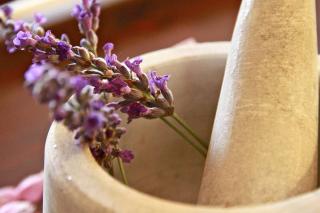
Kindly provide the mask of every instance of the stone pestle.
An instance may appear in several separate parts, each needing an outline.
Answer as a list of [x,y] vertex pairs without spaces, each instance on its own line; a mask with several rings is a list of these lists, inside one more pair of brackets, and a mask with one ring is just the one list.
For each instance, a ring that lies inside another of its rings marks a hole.
[[243,0],[241,6],[232,40],[231,48],[228,59],[210,144],[199,194],[198,203],[206,205],[229,206],[255,204],[281,200],[316,188],[317,182],[317,159],[318,151],[317,147],[318,123],[318,75],[316,70],[317,60],[315,0]]

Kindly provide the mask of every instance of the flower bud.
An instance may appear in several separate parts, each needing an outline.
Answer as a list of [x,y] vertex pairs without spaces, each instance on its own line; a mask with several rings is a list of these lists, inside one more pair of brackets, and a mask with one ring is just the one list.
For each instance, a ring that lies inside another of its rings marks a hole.
[[142,99],[144,96],[144,94],[139,90],[132,88],[131,87],[131,91],[130,93],[125,95],[124,97],[126,98],[124,99],[136,101]]
[[154,108],[150,108],[150,113],[146,116],[145,117],[149,119],[158,118],[162,117],[166,115],[166,112],[163,110],[159,108],[153,107]]
[[33,24],[24,22],[23,25],[23,29],[26,29],[27,31],[31,31],[32,27],[32,25]]
[[78,46],[74,46],[70,49],[72,49],[72,51],[77,53],[78,55],[79,53],[79,49],[82,48]]
[[88,41],[93,45],[91,46],[96,46],[96,45],[98,42],[98,38],[96,34],[93,30],[89,30],[87,34]]
[[37,27],[36,28],[34,31],[35,33],[36,34],[40,36],[44,36],[45,32],[43,28],[39,26]]
[[130,73],[128,69],[124,66],[120,66],[119,68],[119,72],[126,78],[130,78]]
[[147,75],[144,73],[142,73],[138,76],[141,82],[141,86],[142,86],[144,90],[147,90],[149,86],[149,83]]
[[92,14],[87,12],[82,12],[84,13],[80,13],[80,17],[79,24],[80,22],[79,29],[81,26],[81,30],[84,32],[82,33],[87,33],[88,31],[92,29]]
[[115,136],[119,138],[124,134],[126,133],[126,129],[123,127],[117,127],[116,129]]
[[99,27],[99,23],[100,21],[98,17],[94,17],[93,20],[92,27],[94,31],[97,31]]
[[90,42],[86,39],[81,39],[80,44],[81,47],[86,47],[84,48],[90,49]]
[[91,11],[93,15],[93,16],[98,18],[99,14],[100,16],[101,11],[101,7],[99,3],[94,3],[91,7]]
[[94,65],[95,65],[100,69],[107,70],[108,68],[108,67],[104,59],[99,57],[95,58],[92,60],[92,61]]
[[84,59],[87,61],[90,61],[90,57],[89,52],[86,48],[82,47],[81,46],[78,50],[79,55]]
[[84,31],[81,21],[80,23],[79,21],[78,26],[80,33],[82,33],[83,35]]
[[85,70],[84,73],[87,74],[97,76],[103,76],[104,74],[100,71],[96,69],[88,69],[90,70]]
[[82,4],[85,9],[89,9],[90,5],[90,1],[88,0],[82,0]]
[[165,110],[169,108],[170,108],[170,106],[167,100],[161,97],[157,97],[159,98],[156,98],[156,103],[160,108]]
[[81,68],[78,64],[74,63],[70,63],[72,64],[68,64],[67,67],[68,70],[71,71],[77,72],[81,70]]
[[59,63],[60,62],[59,57],[59,55],[49,55],[48,58],[49,61],[53,63]]
[[161,89],[161,92],[163,96],[168,102],[170,105],[171,107],[173,104],[173,99],[174,101],[173,96],[173,95],[171,91],[168,87],[163,87],[165,88]]
[[66,35],[68,34],[62,34],[61,36],[61,40],[67,43],[70,43],[70,40],[68,36]]
[[111,78],[113,76],[114,72],[111,70],[109,69],[105,71],[104,74],[107,78]]
[[90,62],[86,61],[81,57],[77,55],[74,55],[72,58],[73,61],[81,66],[89,66],[90,64]]

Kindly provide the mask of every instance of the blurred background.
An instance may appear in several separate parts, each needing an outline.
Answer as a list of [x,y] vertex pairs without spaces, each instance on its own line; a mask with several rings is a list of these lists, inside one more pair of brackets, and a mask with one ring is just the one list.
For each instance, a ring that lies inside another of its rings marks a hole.
[[[115,52],[123,59],[159,49],[169,47],[187,38],[193,37],[197,42],[214,41],[223,41],[230,40],[241,0],[117,0],[100,0],[103,4],[103,8],[100,28],[98,32],[101,46],[107,41],[115,42],[116,47]],[[50,121],[46,107],[38,105],[23,86],[23,72],[29,67],[31,58],[26,54],[17,53],[10,55],[6,52],[3,44],[0,40],[0,166],[0,186],[14,184],[27,175],[42,170],[43,163],[44,144]],[[28,0],[12,1],[0,0],[0,4],[13,3],[17,13],[17,18],[31,18],[34,12],[42,12],[49,17],[48,27],[57,35],[64,33],[68,34],[73,44],[77,44],[80,39],[76,21],[71,18],[70,13],[73,3],[81,1],[69,0]],[[319,9],[320,0],[317,0]]]

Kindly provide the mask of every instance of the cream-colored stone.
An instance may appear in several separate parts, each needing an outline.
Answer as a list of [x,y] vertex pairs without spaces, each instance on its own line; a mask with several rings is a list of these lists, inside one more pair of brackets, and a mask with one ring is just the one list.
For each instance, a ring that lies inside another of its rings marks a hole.
[[228,206],[254,204],[281,200],[316,188],[317,181],[317,172],[318,92],[318,79],[316,69],[317,60],[315,10],[315,0],[244,0],[240,10],[231,46],[211,140],[199,197],[199,203],[206,204]]
[[[186,144],[167,127],[159,121],[140,121],[134,121],[122,143],[127,144],[135,151],[136,158],[131,165],[126,166],[130,183],[135,189],[128,187],[111,177],[105,172],[97,164],[87,148],[76,146],[72,141],[72,135],[62,126],[54,123],[49,132],[46,144],[45,163],[44,196],[44,213],[166,213],[281,213],[285,212],[296,213],[312,213],[320,211],[320,190],[283,202],[258,206],[225,209],[195,205],[198,193],[204,161],[197,152]],[[178,47],[158,51],[145,55],[145,68],[155,68],[164,73],[169,72],[173,74],[169,85],[175,92],[177,110],[196,130],[204,138],[209,140],[224,70],[228,47],[227,43],[208,43],[185,47]],[[175,201],[189,202],[188,204]]]

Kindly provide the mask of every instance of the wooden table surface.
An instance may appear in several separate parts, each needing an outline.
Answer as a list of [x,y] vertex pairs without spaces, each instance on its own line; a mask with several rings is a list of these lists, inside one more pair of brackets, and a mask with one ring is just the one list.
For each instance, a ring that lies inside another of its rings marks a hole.
[[[104,9],[101,23],[102,27],[98,32],[101,39],[100,45],[107,41],[113,41],[116,45],[116,51],[122,59],[129,56],[135,56],[150,51],[170,46],[184,39],[192,36],[199,41],[217,41],[230,40],[241,0],[230,0],[226,1],[216,0],[134,0]],[[17,183],[20,179],[29,174],[41,170],[43,165],[43,151],[45,138],[50,124],[46,107],[38,105],[23,86],[23,73],[30,63],[30,57],[20,53],[9,55],[5,52],[3,44],[0,44],[0,141],[1,145],[0,152],[0,186]],[[75,20],[68,20],[63,23],[52,26],[54,33],[59,34],[66,31],[74,44],[79,40]]]

